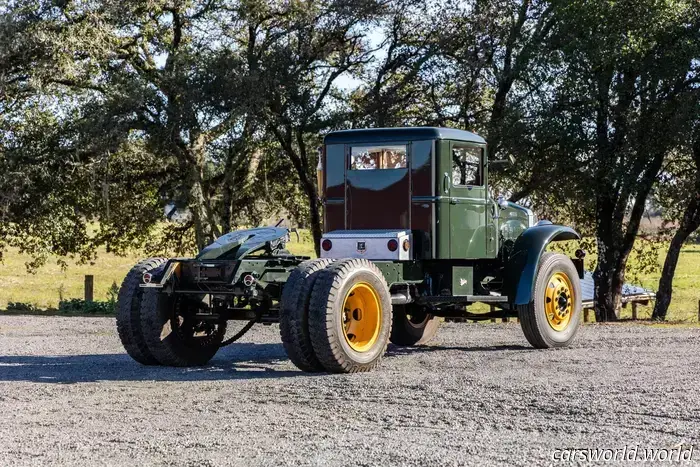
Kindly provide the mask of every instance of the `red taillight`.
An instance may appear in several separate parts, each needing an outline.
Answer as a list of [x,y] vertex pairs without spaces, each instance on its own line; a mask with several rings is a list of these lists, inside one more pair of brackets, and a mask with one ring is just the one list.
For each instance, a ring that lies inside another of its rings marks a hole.
[[143,283],[148,284],[150,284],[152,280],[152,274],[147,272],[145,273],[144,273],[142,277]]
[[247,287],[248,287],[252,286],[255,282],[255,278],[253,275],[249,274],[248,274],[244,276],[243,281],[244,285]]
[[394,252],[398,249],[398,241],[394,239],[390,239],[387,244],[387,249],[388,247],[389,251]]
[[327,239],[324,239],[321,244],[322,249],[325,251],[330,251],[332,247],[332,244],[331,240]]

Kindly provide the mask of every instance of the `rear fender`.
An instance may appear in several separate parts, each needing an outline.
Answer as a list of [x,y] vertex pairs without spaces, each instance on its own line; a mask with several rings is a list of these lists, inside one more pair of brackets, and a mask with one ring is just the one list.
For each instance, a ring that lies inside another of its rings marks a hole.
[[527,305],[532,299],[538,265],[541,257],[546,247],[550,242],[581,239],[580,235],[574,230],[565,226],[549,224],[529,227],[518,237],[514,245],[512,253],[505,266],[503,294],[509,297],[510,302],[516,305]]

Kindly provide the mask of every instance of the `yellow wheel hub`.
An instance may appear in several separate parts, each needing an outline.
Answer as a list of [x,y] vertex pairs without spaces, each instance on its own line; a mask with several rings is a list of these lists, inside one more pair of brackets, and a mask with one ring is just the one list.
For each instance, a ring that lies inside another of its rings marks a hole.
[[344,299],[342,315],[344,332],[345,338],[350,347],[357,352],[364,352],[370,349],[377,340],[381,325],[381,307],[379,298],[375,290],[370,284],[363,282],[359,282],[351,288]]
[[555,331],[562,331],[567,328],[571,320],[573,312],[573,308],[575,300],[572,283],[566,274],[558,272],[551,276],[546,287],[544,309],[549,324]]

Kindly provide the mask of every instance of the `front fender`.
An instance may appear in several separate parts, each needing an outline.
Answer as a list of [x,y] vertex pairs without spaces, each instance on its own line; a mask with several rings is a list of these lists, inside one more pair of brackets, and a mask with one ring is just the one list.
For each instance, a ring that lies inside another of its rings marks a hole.
[[582,237],[574,230],[565,226],[549,224],[527,228],[516,240],[512,253],[505,266],[504,276],[503,295],[509,296],[509,301],[516,305],[525,305],[531,302],[540,257],[549,243],[555,241],[576,240]]

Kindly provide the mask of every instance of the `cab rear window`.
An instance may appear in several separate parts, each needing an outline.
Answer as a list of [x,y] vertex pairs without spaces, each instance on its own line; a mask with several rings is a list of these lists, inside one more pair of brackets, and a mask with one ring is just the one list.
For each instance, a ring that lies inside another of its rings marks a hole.
[[407,147],[404,145],[384,145],[378,146],[357,146],[351,148],[350,161],[350,170],[371,170],[394,169],[403,169],[407,168]]

